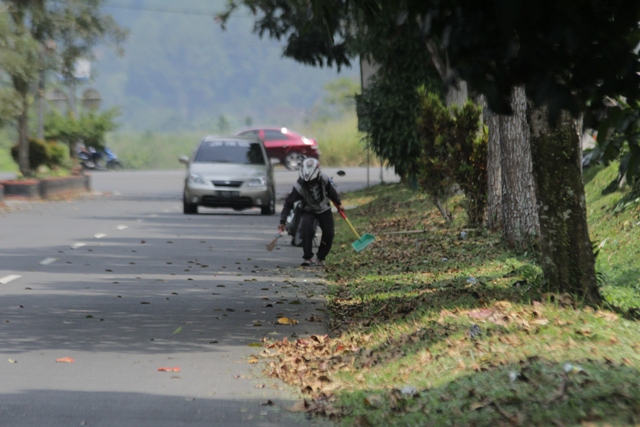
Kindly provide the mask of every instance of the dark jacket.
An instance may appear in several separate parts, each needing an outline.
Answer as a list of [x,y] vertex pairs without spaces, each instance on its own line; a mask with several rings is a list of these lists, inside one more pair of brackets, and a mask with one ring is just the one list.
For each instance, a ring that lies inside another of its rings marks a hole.
[[291,211],[295,202],[299,200],[303,200],[303,210],[309,211],[319,214],[331,209],[330,201],[337,205],[341,204],[340,197],[336,189],[327,175],[322,174],[321,179],[312,183],[308,183],[299,178],[294,185],[292,190],[285,200],[283,209],[280,218],[280,223],[285,225],[287,217]]

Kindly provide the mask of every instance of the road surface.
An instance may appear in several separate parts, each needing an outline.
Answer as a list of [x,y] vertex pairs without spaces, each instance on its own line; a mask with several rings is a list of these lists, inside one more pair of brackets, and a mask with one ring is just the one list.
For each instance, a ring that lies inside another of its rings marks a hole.
[[[183,171],[95,173],[92,181],[95,195],[70,202],[35,202],[14,204],[8,212],[0,213],[0,426],[266,426],[331,425],[324,419],[308,419],[285,410],[301,398],[298,390],[262,376],[263,361],[253,364],[261,340],[326,333],[326,323],[308,320],[326,318],[323,295],[325,291],[321,270],[299,268],[302,252],[283,237],[273,252],[264,250],[276,230],[277,216],[261,216],[258,211],[202,210],[202,215],[182,215],[181,197]],[[343,190],[365,186],[366,172],[347,169],[347,176],[337,182]],[[280,169],[276,172],[278,199],[284,197],[297,175]],[[298,320],[297,325],[279,325],[280,316]],[[175,372],[162,372],[161,368],[180,368]]]

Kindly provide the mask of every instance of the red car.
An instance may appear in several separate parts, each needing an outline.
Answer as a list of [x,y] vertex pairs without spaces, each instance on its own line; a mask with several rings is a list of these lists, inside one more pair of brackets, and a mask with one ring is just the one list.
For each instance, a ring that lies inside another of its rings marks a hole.
[[320,155],[317,141],[303,136],[286,128],[268,127],[264,128],[256,128],[246,129],[235,134],[239,136],[250,136],[255,137],[263,141],[267,153],[270,158],[275,158],[289,170],[298,170],[302,157],[312,157],[319,160]]

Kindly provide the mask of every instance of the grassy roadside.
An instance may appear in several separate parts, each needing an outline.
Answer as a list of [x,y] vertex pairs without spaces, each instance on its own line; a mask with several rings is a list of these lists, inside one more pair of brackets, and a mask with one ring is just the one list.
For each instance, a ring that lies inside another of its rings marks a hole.
[[[502,246],[497,235],[463,229],[464,221],[460,207],[453,226],[446,227],[436,210],[425,197],[396,184],[345,195],[345,205],[359,205],[347,213],[358,230],[376,235],[378,240],[360,255],[349,246],[355,238],[342,220],[338,222],[335,248],[327,268],[332,336],[314,336],[292,341],[270,342],[262,354],[266,359],[268,373],[302,389],[309,397],[290,410],[330,416],[343,426],[450,426],[521,425],[525,426],[574,425],[640,425],[640,322],[607,309],[596,310],[582,307],[568,295],[546,293],[533,253],[515,254]],[[612,303],[624,301],[628,309],[638,305],[637,255],[638,209],[633,204],[623,213],[613,214],[613,205],[623,196],[618,193],[602,195],[602,190],[615,172],[614,167],[589,171],[586,176],[590,226],[595,240],[609,242],[601,246],[597,267],[608,281],[602,290]],[[386,234],[411,230],[426,230],[415,234]]]

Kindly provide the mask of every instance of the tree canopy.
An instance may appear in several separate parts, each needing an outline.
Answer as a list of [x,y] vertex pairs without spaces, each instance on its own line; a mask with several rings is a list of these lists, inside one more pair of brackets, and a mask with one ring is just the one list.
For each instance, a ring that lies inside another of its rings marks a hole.
[[[602,107],[603,98],[621,95],[633,100],[640,99],[640,63],[636,48],[640,40],[640,3],[634,0],[594,0],[587,3],[574,0],[543,0],[535,2],[507,0],[484,1],[460,0],[446,2],[414,0],[312,0],[303,4],[281,0],[231,0],[229,12],[243,3],[257,14],[256,29],[259,33],[268,32],[276,38],[288,37],[290,43],[284,51],[285,55],[313,64],[324,64],[316,58],[321,55],[327,64],[341,66],[349,63],[354,54],[366,54],[370,52],[353,50],[351,43],[358,32],[374,31],[390,22],[414,20],[420,23],[423,40],[435,42],[454,71],[453,77],[466,81],[472,91],[485,95],[491,108],[498,112],[508,112],[511,87],[524,86],[531,99],[539,105],[548,104],[552,113],[567,109],[574,115]],[[313,51],[302,53],[293,48],[307,37],[306,49]],[[324,43],[312,43],[320,31],[324,31]]]
[[[3,40],[7,42],[13,52],[0,66],[9,77],[15,92],[7,94],[1,98],[6,102],[5,106],[15,106],[13,114],[17,121],[18,137],[18,161],[21,173],[26,176],[32,173],[29,163],[29,139],[28,118],[32,95],[36,95],[34,83],[39,80],[38,90],[41,91],[44,84],[44,70],[54,70],[62,75],[67,82],[73,82],[78,59],[91,59],[94,54],[93,49],[98,42],[111,42],[118,47],[126,35],[126,31],[119,27],[109,15],[104,14],[102,8],[104,0],[3,0],[2,4],[9,18],[5,23]],[[4,111],[12,111],[4,107]]]

